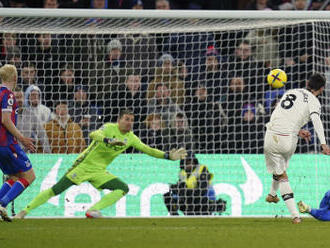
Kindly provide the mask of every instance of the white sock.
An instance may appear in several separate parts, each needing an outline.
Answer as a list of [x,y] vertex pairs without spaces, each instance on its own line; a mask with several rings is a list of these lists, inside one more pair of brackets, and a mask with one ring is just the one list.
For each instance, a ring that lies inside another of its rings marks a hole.
[[294,218],[299,216],[298,210],[297,210],[295,201],[293,197],[293,192],[287,179],[283,179],[279,181],[279,186],[280,192],[285,203],[292,217]]
[[279,188],[279,182],[278,180],[274,180],[273,178],[269,194],[273,196],[276,196],[277,192]]

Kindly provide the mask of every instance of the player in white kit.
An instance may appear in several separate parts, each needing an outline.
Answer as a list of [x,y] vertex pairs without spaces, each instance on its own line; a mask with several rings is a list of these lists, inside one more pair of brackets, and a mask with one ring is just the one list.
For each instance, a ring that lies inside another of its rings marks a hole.
[[286,172],[288,167],[290,157],[294,154],[299,136],[309,142],[311,136],[310,131],[300,129],[310,121],[312,121],[313,125],[321,144],[322,152],[327,155],[330,155],[330,150],[326,143],[323,125],[320,118],[321,110],[321,106],[317,96],[323,93],[325,86],[325,78],[319,74],[315,74],[310,77],[306,89],[296,89],[288,90],[283,96],[271,115],[270,121],[266,125],[267,129],[264,141],[264,151],[267,169],[269,173],[273,174],[273,179],[270,191],[266,199],[267,202],[277,203],[279,200],[276,193],[278,188],[292,217],[292,222],[296,224],[301,222],[295,203],[294,195],[289,183],[288,177]]

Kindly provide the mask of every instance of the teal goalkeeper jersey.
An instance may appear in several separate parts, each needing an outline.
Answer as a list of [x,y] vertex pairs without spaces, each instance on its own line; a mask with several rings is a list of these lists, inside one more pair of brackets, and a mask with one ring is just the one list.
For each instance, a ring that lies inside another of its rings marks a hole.
[[[118,124],[112,123],[106,123],[99,129],[91,133],[90,136],[93,140],[91,144],[79,155],[74,164],[74,166],[84,167],[86,171],[87,170],[95,171],[96,170],[105,170],[108,165],[120,154],[130,147],[133,147],[140,151],[156,158],[164,158],[164,152],[150,147],[145,144],[131,131],[125,134],[122,134],[119,129]],[[104,138],[116,139],[124,142],[127,144],[124,146],[115,146],[107,144],[103,142]]]

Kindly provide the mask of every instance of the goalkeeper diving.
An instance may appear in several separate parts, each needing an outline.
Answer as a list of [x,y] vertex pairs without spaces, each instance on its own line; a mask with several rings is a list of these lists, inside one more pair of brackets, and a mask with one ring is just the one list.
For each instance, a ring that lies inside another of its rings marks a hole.
[[117,123],[106,123],[99,129],[90,133],[90,138],[94,141],[78,156],[73,165],[63,177],[54,185],[50,188],[41,192],[19,213],[14,217],[18,219],[22,219],[32,210],[47,202],[51,198],[60,194],[73,185],[78,185],[84,182],[89,182],[94,187],[99,190],[107,189],[112,191],[87,210],[85,214],[87,218],[98,218],[102,216],[100,210],[112,205],[128,193],[129,189],[127,184],[114,175],[110,173],[106,170],[107,166],[120,154],[130,147],[133,147],[142,152],[156,158],[175,160],[180,160],[185,158],[187,154],[185,148],[175,149],[168,152],[164,152],[157,149],[152,148],[145,144],[132,132],[132,128],[134,120],[134,115],[131,110],[125,109],[120,112]]

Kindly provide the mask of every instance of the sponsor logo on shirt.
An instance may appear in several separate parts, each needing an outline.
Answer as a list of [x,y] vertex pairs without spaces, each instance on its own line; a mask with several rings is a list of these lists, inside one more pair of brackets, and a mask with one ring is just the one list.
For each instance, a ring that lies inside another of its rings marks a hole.
[[7,101],[8,105],[8,106],[12,106],[14,103],[13,95],[11,95],[13,94],[9,95],[9,97]]

